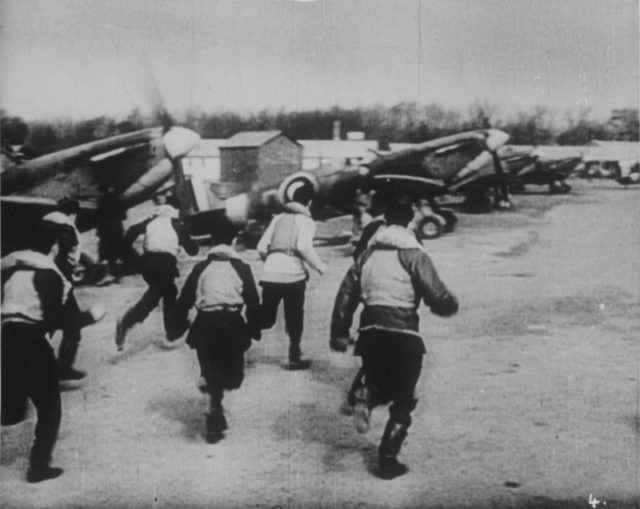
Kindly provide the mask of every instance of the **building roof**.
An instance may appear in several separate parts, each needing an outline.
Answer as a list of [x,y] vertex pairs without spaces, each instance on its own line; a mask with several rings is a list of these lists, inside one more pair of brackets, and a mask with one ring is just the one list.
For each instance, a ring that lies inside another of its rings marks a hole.
[[189,153],[186,157],[219,157],[219,147],[227,142],[227,139],[201,139],[198,145],[191,151]]
[[584,162],[595,161],[625,161],[632,160],[636,161],[640,160],[640,143],[636,142],[609,142],[597,141],[595,144],[593,139],[585,148]]
[[282,131],[276,130],[271,130],[269,131],[246,131],[237,133],[227,140],[220,148],[238,148],[259,147],[281,135],[285,136],[293,142],[299,144],[298,142],[285,135]]
[[636,141],[605,140],[592,139],[585,145],[590,146],[603,147],[636,150],[640,147],[640,142]]
[[374,140],[363,140],[359,141],[341,140],[298,140],[303,147],[303,158],[338,159],[356,158],[366,160],[374,159],[375,155],[371,150],[378,151],[378,142]]

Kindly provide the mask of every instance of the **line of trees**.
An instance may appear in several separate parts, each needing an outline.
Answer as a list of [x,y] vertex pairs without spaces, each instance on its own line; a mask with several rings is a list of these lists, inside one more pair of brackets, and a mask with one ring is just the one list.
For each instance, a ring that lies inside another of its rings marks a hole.
[[[334,107],[329,109],[304,111],[264,110],[256,113],[242,114],[229,111],[206,113],[191,111],[177,119],[177,123],[195,130],[204,138],[227,138],[240,131],[274,129],[281,130],[298,139],[331,139],[333,130],[333,122],[340,119],[342,132],[363,131],[368,139],[377,139],[384,150],[389,142],[415,143],[467,130],[491,126],[509,132],[511,144],[538,145],[558,144],[565,145],[582,145],[593,139],[639,141],[638,110],[618,110],[615,117],[606,122],[591,120],[589,109],[561,115],[549,108],[537,107],[506,116],[501,116],[497,107],[489,104],[476,104],[464,111],[444,107],[438,104],[421,105],[411,102],[402,102],[391,107],[380,106],[349,108]],[[19,117],[10,116],[0,109],[2,144],[24,144],[32,154],[43,154],[79,144],[160,124],[158,117],[144,115],[138,110],[134,110],[124,119],[119,120],[105,116],[84,120],[61,120],[27,122]]]

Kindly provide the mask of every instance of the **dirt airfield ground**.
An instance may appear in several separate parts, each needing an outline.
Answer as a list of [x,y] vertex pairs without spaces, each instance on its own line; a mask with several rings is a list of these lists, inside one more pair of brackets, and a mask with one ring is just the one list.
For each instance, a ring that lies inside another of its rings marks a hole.
[[[282,368],[287,346],[281,319],[248,353],[244,386],[224,398],[231,430],[220,444],[208,445],[203,439],[206,399],[195,388],[198,372],[195,353],[183,344],[173,351],[162,349],[161,312],[157,311],[128,337],[124,353],[117,354],[113,340],[115,318],[141,294],[145,285],[139,277],[126,277],[121,284],[78,291],[83,303],[103,302],[110,310],[104,321],[86,330],[77,364],[91,373],[81,387],[63,392],[63,421],[53,463],[66,469],[61,478],[32,486],[23,480],[34,424],[33,415],[22,425],[3,428],[0,473],[1,507],[100,508],[310,507],[327,508],[384,507],[594,507],[639,507],[640,282],[640,189],[624,189],[614,182],[575,182],[572,196],[537,194],[514,196],[515,210],[484,215],[461,214],[457,232],[425,244],[443,279],[462,302],[459,315],[443,320],[422,311],[422,327],[428,351],[418,390],[420,401],[401,458],[411,469],[405,477],[385,482],[373,476],[378,441],[387,415],[385,408],[374,410],[370,432],[360,436],[337,408],[358,362],[354,356],[329,352],[328,339],[330,314],[337,287],[350,262],[344,247],[322,247],[319,252],[331,265],[328,276],[311,278],[306,306],[305,352],[315,360],[310,372],[288,372]],[[338,233],[350,223],[340,219],[319,225],[320,233]],[[259,277],[261,265],[254,250],[242,253]],[[194,262],[185,258],[181,268],[185,274]]]

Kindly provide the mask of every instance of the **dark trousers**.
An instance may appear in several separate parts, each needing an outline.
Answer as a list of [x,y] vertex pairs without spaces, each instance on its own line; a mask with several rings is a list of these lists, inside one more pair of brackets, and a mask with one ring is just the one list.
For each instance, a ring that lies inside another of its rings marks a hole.
[[3,425],[17,424],[25,419],[27,400],[31,400],[36,408],[37,420],[35,431],[35,438],[31,451],[31,464],[38,466],[48,465],[56,442],[61,419],[61,402],[58,377],[58,365],[52,348],[46,339],[44,330],[36,325],[10,323],[2,326],[2,373],[1,377],[2,387],[1,421]]
[[261,329],[267,329],[272,328],[276,321],[278,308],[281,300],[284,300],[284,310],[285,328],[290,340],[289,357],[292,360],[298,360],[301,355],[300,344],[303,331],[304,315],[304,305],[306,285],[306,281],[302,280],[294,283],[283,283],[261,282],[262,290],[261,321]]
[[58,357],[61,371],[67,370],[72,367],[78,350],[81,339],[81,330],[83,325],[82,320],[82,313],[79,307],[73,291],[73,289],[69,294],[68,298],[65,304],[65,314],[66,318],[64,327],[62,329],[62,338],[59,346]]
[[401,333],[378,330],[369,330],[361,332],[354,352],[362,357],[362,369],[364,376],[364,384],[369,390],[371,407],[392,402],[389,411],[391,420],[408,427],[411,423],[411,413],[416,406],[415,389],[421,372],[424,349],[424,345],[419,337]]
[[143,278],[149,286],[137,303],[127,310],[122,318],[121,324],[125,330],[145,320],[152,310],[163,300],[163,318],[165,330],[168,336],[172,337],[175,326],[176,304],[178,291],[174,278],[178,277],[177,260],[173,255],[166,253],[145,253],[140,260],[142,265],[141,272]]
[[249,347],[251,342],[244,319],[239,312],[227,310],[208,312],[199,312],[187,336],[187,344],[196,350],[201,373],[207,382],[207,388],[213,402],[218,404],[222,401],[224,390],[232,390],[240,387],[244,377],[244,353]]
[[236,351],[216,352],[212,350],[215,350],[204,345],[197,347],[197,355],[202,375],[207,382],[207,389],[212,399],[217,402],[221,402],[224,394],[224,390],[232,390],[240,387],[244,377],[244,351]]

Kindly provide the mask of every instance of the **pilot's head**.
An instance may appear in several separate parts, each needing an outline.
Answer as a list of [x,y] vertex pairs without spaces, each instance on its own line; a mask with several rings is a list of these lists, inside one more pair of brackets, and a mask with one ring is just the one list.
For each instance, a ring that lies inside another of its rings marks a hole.
[[42,221],[38,228],[37,233],[32,240],[31,245],[31,249],[54,258],[58,255],[61,250],[64,252],[69,249],[69,247],[77,244],[77,238],[74,230],[71,226],[50,221]]
[[215,226],[211,236],[214,244],[216,245],[223,244],[231,245],[238,234],[238,228],[224,215],[223,215],[216,218]]
[[300,181],[292,183],[287,193],[288,197],[291,202],[295,202],[300,204],[304,206],[310,206],[312,200],[314,196],[314,189],[312,184],[308,182],[300,180]]
[[80,210],[80,206],[78,201],[74,199],[68,198],[63,198],[58,201],[58,209],[63,213],[68,216],[73,217],[77,216]]
[[388,198],[385,216],[386,223],[389,225],[396,225],[406,227],[414,219],[414,210],[412,200],[406,194],[400,193],[393,193]]
[[174,208],[175,209],[180,210],[181,206],[181,202],[179,198],[177,196],[173,195],[169,195],[166,199],[166,200],[165,204],[170,206]]

